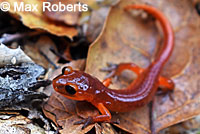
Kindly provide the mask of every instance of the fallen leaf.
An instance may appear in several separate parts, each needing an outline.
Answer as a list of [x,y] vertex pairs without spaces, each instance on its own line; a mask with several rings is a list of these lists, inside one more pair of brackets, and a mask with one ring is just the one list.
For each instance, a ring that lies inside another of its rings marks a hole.
[[91,14],[91,20],[90,18],[87,31],[86,35],[88,36],[86,36],[89,41],[92,42],[97,38],[101,31],[106,18],[110,9],[111,8],[104,7],[106,8],[101,8],[98,10],[93,11]]
[[[12,133],[13,134],[30,134],[30,133],[32,134],[45,133],[45,130],[36,125],[32,124],[32,121],[25,117],[21,115],[14,116],[10,116],[4,115],[0,117],[0,134]],[[4,118],[5,117],[7,118]]]
[[[174,96],[174,102],[169,99],[168,95],[156,97],[156,101],[154,101],[152,115],[152,119],[149,118],[151,113],[149,107],[145,106],[134,111],[125,113],[112,114],[114,119],[118,119],[122,122],[117,126],[131,133],[141,133],[143,134],[153,132],[158,132],[162,129],[191,118],[200,114],[199,106],[200,106],[199,78],[199,68],[200,64],[199,51],[199,47],[200,41],[199,36],[200,32],[199,27],[199,17],[191,1],[185,1],[180,2],[176,0],[164,1],[153,1],[155,0],[148,1],[144,0],[140,1],[124,0],[112,8],[108,16],[106,23],[102,32],[96,41],[90,46],[87,59],[86,72],[102,80],[103,80],[106,74],[100,71],[101,68],[106,67],[107,62],[115,63],[117,64],[123,62],[132,62],[144,68],[150,64],[152,58],[155,56],[160,44],[162,35],[160,31],[156,26],[154,21],[148,19],[144,20],[140,19],[141,18],[131,16],[131,14],[124,12],[123,8],[127,5],[135,3],[143,3],[151,5],[162,11],[172,24],[175,34],[175,47],[173,53],[165,67],[162,74],[173,79],[176,85],[173,96]],[[116,82],[110,88],[120,88],[124,87],[124,83]],[[150,121],[152,123],[150,129]],[[175,3],[181,4],[179,6]],[[127,80],[126,76],[124,76]]]
[[[59,127],[63,127],[62,128],[59,132],[62,134],[70,133],[73,134],[84,134],[92,129],[94,125],[91,125],[83,130],[81,129],[82,127],[82,125],[74,125],[75,122],[81,120],[80,116],[77,115],[76,107],[76,101],[71,100],[66,98],[62,96],[58,93],[54,92],[50,97],[47,103],[44,105],[43,110],[43,111],[47,117],[54,121]],[[91,110],[89,114],[88,113],[87,109],[85,112],[88,114],[85,115],[95,115],[99,111]],[[84,115],[86,114],[82,114]]]
[[100,127],[100,125],[96,123],[95,125],[96,133],[97,134],[118,134],[112,126],[108,123],[102,123]]
[[[42,5],[45,0],[34,0],[30,1],[8,0],[0,0],[0,2],[9,2],[10,4],[10,8],[9,12],[20,16],[22,21],[24,25],[28,26],[30,28],[40,28],[46,30],[51,33],[60,36],[66,36],[70,38],[72,38],[78,34],[78,32],[76,28],[75,27],[71,27],[54,21],[50,21],[44,14]],[[15,11],[14,8],[14,3],[18,3],[19,6],[21,2],[23,2],[25,6],[25,4],[31,4],[38,5],[37,7],[38,11],[28,12],[24,11]]]
[[159,132],[159,134],[166,134],[166,132],[170,134],[181,134],[179,133],[183,134],[181,133],[195,134],[199,134],[200,130],[199,132],[200,124],[200,115],[196,116],[195,118],[191,119],[188,120],[182,123],[177,124],[170,127],[166,128]]
[[50,51],[50,48],[54,48],[55,51],[56,49],[56,47],[54,43],[49,37],[45,36],[41,36],[37,41],[33,43],[34,42],[29,42],[24,45],[24,52],[30,57],[31,57],[32,60],[38,64],[44,67],[45,68],[47,68],[52,67],[52,66],[48,60],[47,62],[47,60],[44,56],[44,55],[47,56],[50,61],[55,62],[56,62],[58,58],[57,57],[57,56]]
[[[166,67],[165,70],[175,75],[173,79],[176,84],[176,87],[173,96],[174,101],[172,101],[168,98],[164,98],[163,96],[158,96],[154,102],[153,115],[153,124],[155,132],[159,132],[162,129],[170,126],[184,121],[196,116],[200,114],[200,90],[199,92],[200,87],[199,83],[200,79],[199,75],[200,71],[200,44],[200,39],[199,37],[200,31],[199,27],[200,23],[200,18],[195,9],[191,1],[183,0],[181,3],[181,8],[175,4],[170,4],[178,2],[175,0],[171,0],[167,2],[163,2],[165,1],[159,3],[160,8],[167,6],[168,8],[163,11],[167,13],[174,28],[176,36],[175,47],[171,60],[168,65],[170,69]],[[173,14],[169,13],[173,10]],[[158,2],[153,4],[158,5]]]
[[87,1],[88,5],[94,10],[91,13],[90,19],[88,23],[88,26],[86,34],[87,39],[91,42],[92,42],[97,38],[101,31],[104,24],[106,18],[111,7],[115,5],[120,1],[118,0],[103,0],[101,1],[97,1],[92,3],[92,2]]
[[[100,1],[94,0],[77,0],[69,1],[71,0],[56,1],[46,0],[52,4],[57,4],[61,3],[65,5],[70,4],[76,4],[80,2],[82,4],[80,5],[86,4],[89,8],[90,9],[86,12],[78,12],[79,8],[77,6],[76,9],[72,12],[67,11],[57,12],[52,12],[47,10],[45,13],[46,16],[51,19],[55,21],[58,21],[63,22],[68,25],[79,25],[81,21],[81,19],[87,19],[83,17],[87,17],[88,18],[87,21],[90,17],[90,14],[103,7],[107,7],[107,8],[116,4],[120,1],[118,0],[104,0]],[[105,19],[101,20],[104,21],[104,20]],[[82,7],[81,10],[83,9]],[[84,14],[86,13],[87,15]],[[103,11],[102,13],[104,13]],[[96,21],[95,19],[94,21]]]
[[[52,12],[47,10],[45,13],[46,16],[48,16],[48,18],[53,19],[51,20],[63,22],[68,25],[78,25],[79,21],[79,19],[82,13],[83,13],[85,12],[81,12],[77,11],[80,9],[77,7],[76,7],[73,12],[66,11],[60,12]],[[73,4],[73,5],[78,3],[79,1],[83,6],[83,4],[87,4],[88,7],[87,1],[88,3],[88,0],[74,0],[72,1],[68,0],[58,1],[54,1],[48,0],[48,2],[50,2],[52,4],[56,4],[61,3],[65,5],[69,4]],[[90,1],[92,5],[92,2],[96,2],[94,1]]]

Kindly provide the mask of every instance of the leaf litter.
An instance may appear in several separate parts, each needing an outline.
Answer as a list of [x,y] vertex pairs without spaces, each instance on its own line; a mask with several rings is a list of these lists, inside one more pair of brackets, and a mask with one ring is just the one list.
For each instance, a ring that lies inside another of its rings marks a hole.
[[[153,0],[148,1],[144,0],[140,1],[124,0],[112,8],[108,15],[103,16],[102,20],[95,22],[96,18],[88,24],[90,30],[83,34],[87,33],[86,37],[92,44],[89,49],[86,67],[85,71],[102,80],[104,79],[105,73],[98,71],[102,68],[105,67],[107,62],[117,63],[124,62],[133,62],[144,68],[148,66],[151,62],[152,57],[156,55],[159,45],[162,41],[162,32],[159,27],[152,18],[142,19],[138,17],[134,17],[130,14],[123,11],[123,6],[134,3],[142,3],[149,4],[161,10],[167,17],[172,24],[175,32],[176,42],[174,51],[169,61],[163,70],[163,76],[172,77],[176,84],[176,87],[173,96],[175,101],[171,101],[168,95],[164,95],[156,96],[152,104],[153,105],[147,105],[132,112],[124,113],[112,113],[113,120],[120,120],[120,124],[116,126],[126,132],[133,133],[143,133],[158,132],[162,133],[164,128],[171,129],[168,127],[173,125],[192,118],[199,115],[199,103],[198,81],[199,77],[198,72],[199,41],[200,43],[198,36],[200,32],[198,28],[199,26],[199,16],[197,10],[198,9],[193,2],[184,0],[181,3],[175,0],[156,2]],[[107,123],[97,124],[92,125],[84,130],[81,130],[81,125],[73,125],[74,122],[90,115],[99,114],[97,110],[89,104],[88,107],[81,107],[87,105],[87,104],[69,100],[54,92],[51,86],[48,86],[44,92],[47,92],[48,96],[52,91],[52,94],[47,103],[44,105],[43,110],[46,116],[54,122],[58,128],[63,128],[58,131],[61,133],[84,133],[91,132],[95,129],[95,133],[118,133],[116,128]],[[74,26],[68,31],[60,25],[55,26],[57,21],[62,21],[67,24],[74,25],[78,24],[78,16],[73,17],[69,15],[72,19],[66,20],[61,16],[56,20],[55,15],[52,22],[43,22],[47,20],[37,20],[43,16],[39,13],[32,19],[39,22],[37,27],[28,20],[26,20],[34,14],[18,14],[22,17],[23,23],[31,28],[39,28],[44,29],[58,36],[64,35],[72,39],[77,34],[77,30]],[[129,76],[125,72],[119,80],[121,81],[114,81],[112,87],[118,88],[118,89],[128,85]],[[20,58],[18,54],[14,56],[2,57],[9,59],[0,66],[8,65],[6,64],[20,63]],[[102,31],[97,40],[93,43],[99,33],[105,16],[107,16],[107,20]],[[52,61],[56,61],[56,66],[66,66],[66,64],[62,65],[58,63],[57,57],[51,56]],[[79,60],[76,64],[80,66],[83,71],[85,67]],[[52,67],[47,62],[43,62],[49,69],[50,74]],[[57,69],[52,77],[53,77],[61,73],[60,69]],[[37,47],[42,46],[42,40],[45,43],[46,38],[41,38],[41,41]],[[50,47],[48,47],[44,52],[47,56],[52,55],[47,53]],[[92,7],[96,9],[95,2],[91,2]],[[101,11],[105,13],[110,11],[106,9]],[[48,41],[52,46],[55,44]],[[32,47],[31,50],[26,49],[29,51],[35,50]],[[29,61],[31,59],[24,55]],[[35,53],[39,53],[37,49]],[[73,59],[70,63],[74,63]],[[97,32],[92,32],[97,29]],[[39,59],[36,63],[40,61],[40,57]]]

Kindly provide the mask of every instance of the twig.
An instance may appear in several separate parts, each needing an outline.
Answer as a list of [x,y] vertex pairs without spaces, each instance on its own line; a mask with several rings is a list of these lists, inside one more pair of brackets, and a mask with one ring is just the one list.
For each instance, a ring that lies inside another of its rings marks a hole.
[[39,49],[40,54],[52,65],[53,65],[55,69],[58,69],[59,68],[54,62],[49,59],[49,57],[40,50]]
[[60,58],[61,58],[67,61],[71,61],[73,60],[67,57],[65,57],[61,54],[57,52],[52,48],[50,48],[50,51]]
[[3,34],[3,35],[0,39],[0,43],[4,43],[4,44],[8,43],[12,41],[15,41],[21,39],[25,37],[30,37],[38,35],[44,33],[44,31],[33,31],[24,33],[8,34]]

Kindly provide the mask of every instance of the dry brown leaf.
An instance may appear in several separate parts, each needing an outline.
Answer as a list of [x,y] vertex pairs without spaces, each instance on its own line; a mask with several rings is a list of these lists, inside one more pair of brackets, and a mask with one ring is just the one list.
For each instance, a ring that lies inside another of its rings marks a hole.
[[43,129],[36,125],[32,124],[32,121],[25,117],[20,115],[14,116],[1,115],[0,120],[0,134],[12,133],[13,134],[27,134],[31,133],[34,134],[41,133],[45,133],[44,129]]
[[38,64],[44,67],[45,68],[50,68],[52,66],[42,54],[43,54],[48,57],[51,61],[55,62],[57,59],[56,55],[51,52],[50,49],[50,48],[54,48],[55,51],[56,49],[56,47],[54,43],[49,37],[45,36],[41,36],[36,43],[34,42],[35,43],[30,42],[26,43],[26,45],[24,47],[24,52],[34,60],[32,61],[34,61]]
[[65,11],[63,12],[54,12],[46,11],[45,14],[49,18],[55,21],[59,21],[64,23],[68,25],[81,25],[85,28],[83,28],[83,33],[85,33],[84,29],[85,30],[87,31],[87,35],[86,35],[90,42],[94,41],[94,38],[96,38],[100,32],[102,28],[102,26],[107,15],[108,9],[119,2],[119,0],[104,0],[100,1],[96,0],[75,0],[71,1],[69,0],[57,1],[53,1],[49,0],[47,1],[53,4],[57,4],[61,2],[61,3],[66,5],[69,4],[77,4],[79,1],[82,5],[86,3],[89,8],[90,9],[86,12],[78,12],[78,8],[76,8],[76,11],[72,12]]
[[96,133],[97,134],[118,134],[112,126],[108,123],[102,123],[100,127],[100,125],[96,123],[95,125]]
[[[78,8],[77,6],[76,11],[72,12],[65,11],[63,12],[54,12],[46,11],[45,14],[49,18],[56,21],[60,21],[63,22],[68,25],[77,25],[79,23],[79,19],[81,15],[84,12],[80,12],[79,13]],[[89,1],[88,3],[88,0],[75,0],[71,1],[69,0],[57,1],[53,1],[49,0],[47,1],[53,4],[57,4],[61,2],[61,3],[66,5],[69,4],[77,4],[79,2],[83,3],[81,4],[85,4],[89,5],[87,3],[91,4],[97,1]]]
[[[176,0],[171,0],[167,2],[165,1],[158,3],[153,4],[159,5],[162,10],[166,6],[170,9],[165,10],[168,14],[169,18],[173,24],[176,36],[176,44],[173,56],[172,55],[173,60],[167,65],[171,68],[169,69],[165,68],[165,70],[177,76],[173,79],[176,84],[174,95],[174,102],[170,101],[168,97],[164,101],[162,96],[157,97],[154,103],[153,120],[153,124],[155,132],[159,132],[162,129],[170,126],[177,123],[182,122],[196,116],[200,113],[200,90],[199,92],[200,87],[199,83],[200,79],[200,67],[199,69],[200,63],[200,37],[199,39],[200,31],[199,27],[200,25],[200,18],[197,13],[191,1],[183,0],[178,7],[175,3],[179,2]],[[170,15],[170,11],[174,11]],[[150,2],[153,3],[153,1]]]
[[[94,125],[90,125],[90,126],[83,130],[81,129],[82,127],[82,125],[74,125],[75,122],[80,120],[83,118],[80,118],[77,114],[76,105],[76,101],[71,100],[66,98],[62,96],[58,93],[54,92],[49,99],[47,103],[47,104],[44,105],[43,110],[46,116],[52,120],[57,124],[63,128],[60,131],[61,134],[71,133],[72,134],[83,134],[87,132],[92,129]],[[93,110],[87,111],[84,110],[82,114],[84,115],[88,115],[92,116],[97,114],[98,112],[97,110]]]
[[192,134],[199,134],[200,130],[199,132],[200,124],[200,115],[199,115],[194,118],[188,120],[182,123],[177,124],[162,130],[163,131],[161,131],[157,134],[167,134],[165,133],[172,134],[185,134],[183,133]]
[[[0,2],[9,2],[10,4],[10,9],[9,11],[14,14],[16,14],[20,16],[24,25],[28,26],[30,28],[40,28],[46,30],[51,33],[60,36],[66,36],[70,38],[71,38],[78,34],[78,32],[76,28],[74,27],[70,27],[66,25],[62,24],[59,23],[54,21],[50,21],[45,15],[44,17],[44,13],[42,10],[42,2],[46,0],[31,0],[27,1],[23,0],[0,0]],[[38,8],[38,11],[32,12],[22,12],[14,11],[14,2],[18,2],[19,5],[21,1],[22,2],[25,4],[33,4],[38,5],[37,10]]]
[[[47,15],[48,17],[49,18],[56,21],[60,21],[65,23],[69,25],[76,25],[78,22],[78,18],[79,20],[80,13],[79,11],[73,12],[63,11],[65,12],[51,12],[47,10],[45,13],[46,17]],[[48,0],[48,2],[50,2],[52,4],[57,4],[61,2],[61,3],[66,5],[67,4],[75,4],[79,1],[78,0],[72,1],[67,0],[59,1],[54,1]]]
[[[117,126],[131,133],[141,133],[143,134],[151,132],[150,123],[153,122],[152,127],[153,132],[158,132],[162,129],[191,118],[199,114],[200,101],[199,82],[199,67],[200,62],[199,53],[200,41],[199,37],[200,31],[199,27],[200,23],[199,18],[191,1],[183,0],[181,3],[177,0],[164,1],[146,0],[139,1],[139,3],[143,3],[151,5],[161,10],[172,24],[175,34],[175,47],[172,55],[168,63],[163,70],[163,76],[173,77],[176,87],[173,95],[174,97],[174,102],[169,99],[168,95],[160,96],[156,97],[152,113],[153,113],[152,121],[150,121],[150,111],[148,106],[143,107],[131,112],[117,114],[113,114],[113,119],[119,119],[121,123]],[[155,21],[149,20],[142,20],[139,18],[135,18],[126,12],[122,11],[124,6],[137,1],[133,0],[123,0],[111,10],[103,31],[99,37],[90,48],[87,61],[86,72],[87,72],[97,77],[101,80],[105,77],[105,73],[99,71],[101,68],[106,67],[107,62],[117,63],[126,62],[133,62],[144,68],[150,64],[150,59],[152,59],[158,50],[161,38],[161,34],[155,24]],[[111,86],[113,88],[120,88],[124,85],[118,82]]]
[[109,11],[109,8],[101,8],[101,9],[93,11],[91,15],[91,18],[89,22],[87,31],[86,36],[89,41],[92,42],[97,38],[101,31],[104,23]]

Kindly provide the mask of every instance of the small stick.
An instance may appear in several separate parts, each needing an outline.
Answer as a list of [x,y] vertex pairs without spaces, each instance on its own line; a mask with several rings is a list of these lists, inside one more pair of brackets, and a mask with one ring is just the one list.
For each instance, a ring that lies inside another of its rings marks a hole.
[[49,59],[49,57],[40,50],[39,49],[40,54],[55,68],[56,69],[60,68],[54,63],[54,62]]
[[3,35],[0,39],[0,43],[2,43],[6,44],[12,41],[15,41],[21,39],[25,37],[30,37],[38,35],[44,33],[44,31],[32,31],[30,32],[23,33],[9,34],[3,34]]

